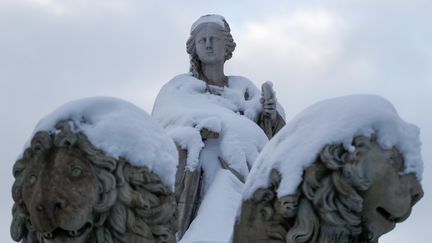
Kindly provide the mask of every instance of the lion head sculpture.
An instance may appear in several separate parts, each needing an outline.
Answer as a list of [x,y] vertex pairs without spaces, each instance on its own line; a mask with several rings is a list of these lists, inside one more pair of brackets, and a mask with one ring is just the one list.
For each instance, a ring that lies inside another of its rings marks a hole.
[[349,152],[341,145],[329,145],[325,146],[313,164],[304,170],[303,179],[294,194],[278,198],[276,192],[280,184],[281,178],[280,173],[274,168],[270,174],[270,187],[257,189],[251,198],[243,203],[240,215],[235,226],[233,239],[234,243],[246,242],[251,243],[295,243],[306,242],[310,243],[377,242],[379,237],[393,229],[396,223],[402,222],[408,217],[414,204],[420,200],[423,195],[422,187],[413,173],[402,173],[405,167],[403,157],[396,148],[384,149],[378,144],[373,136],[369,138],[361,136],[354,139],[353,144],[356,148],[354,152]]
[[83,133],[73,132],[73,123],[65,121],[57,124],[58,132],[54,133],[42,131],[35,134],[32,139],[30,147],[26,149],[21,159],[16,162],[13,169],[15,180],[12,190],[14,202],[11,235],[14,240],[29,243],[91,243],[171,242],[175,242],[176,221],[175,216],[175,198],[170,189],[163,184],[159,176],[155,174],[145,167],[137,167],[133,166],[123,159],[114,159],[92,145]]

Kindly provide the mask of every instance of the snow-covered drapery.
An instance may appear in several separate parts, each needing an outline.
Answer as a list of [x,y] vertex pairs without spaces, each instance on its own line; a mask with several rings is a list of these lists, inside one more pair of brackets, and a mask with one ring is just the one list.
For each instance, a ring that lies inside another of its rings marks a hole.
[[[179,208],[180,235],[185,233],[181,241],[186,243],[197,242],[207,242],[212,239],[221,242],[228,242],[234,225],[235,213],[241,201],[241,194],[244,185],[242,181],[246,178],[256,158],[268,140],[267,136],[257,123],[260,118],[262,110],[261,97],[261,91],[250,81],[245,78],[237,76],[228,76],[228,87],[211,86],[189,74],[183,74],[174,78],[163,87],[156,99],[152,114],[157,119],[180,148],[187,151],[185,171],[178,171],[188,178],[199,178],[196,185],[183,184],[184,180],[178,183],[188,188],[176,190],[177,195],[186,195],[186,199],[179,198]],[[200,132],[204,129],[216,133],[217,137],[203,139]],[[279,118],[284,119],[283,111],[278,104]],[[194,190],[199,190],[198,196],[189,197]],[[224,161],[227,165],[222,166],[220,160]],[[201,223],[206,220],[205,226]],[[195,209],[197,213],[195,218]]]
[[[208,163],[204,162],[200,157],[214,156],[218,156],[227,162],[230,167],[246,177],[249,171],[248,167],[252,165],[257,156],[268,140],[263,131],[256,123],[262,108],[260,101],[261,93],[251,82],[245,78],[231,75],[228,79],[228,87],[207,86],[203,81],[195,78],[188,74],[184,74],[176,77],[167,83],[161,90],[155,102],[152,115],[156,118],[180,147],[188,150],[187,169],[193,171],[201,164],[205,170]],[[201,128],[205,128],[213,132],[219,133],[219,137],[204,147],[200,133]],[[285,114],[279,107],[279,114]]]

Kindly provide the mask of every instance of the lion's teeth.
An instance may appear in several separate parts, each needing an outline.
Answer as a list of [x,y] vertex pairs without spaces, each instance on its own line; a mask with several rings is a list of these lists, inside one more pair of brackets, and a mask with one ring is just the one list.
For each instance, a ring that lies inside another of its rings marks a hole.
[[52,238],[53,234],[52,236],[52,233],[45,233],[44,236],[44,238]]
[[76,231],[69,231],[69,235],[72,236],[77,236],[78,234],[78,232]]

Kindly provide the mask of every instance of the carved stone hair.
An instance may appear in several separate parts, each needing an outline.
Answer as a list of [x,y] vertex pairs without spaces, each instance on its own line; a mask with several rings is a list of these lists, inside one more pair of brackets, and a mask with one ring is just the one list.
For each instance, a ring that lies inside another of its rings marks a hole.
[[49,133],[44,131],[36,133],[32,139],[30,147],[26,149],[22,158],[16,161],[13,170],[15,181],[12,188],[12,193],[14,202],[13,209],[13,218],[11,226],[11,236],[16,241],[22,241],[26,243],[39,243],[37,232],[29,230],[27,223],[29,219],[29,214],[22,200],[22,188],[25,181],[25,171],[27,165],[37,153],[42,153],[54,147],[68,147],[77,146],[89,160],[94,169],[94,173],[97,179],[97,187],[100,194],[98,203],[93,206],[94,226],[89,242],[105,243],[138,242],[175,242],[176,221],[175,216],[175,200],[172,192],[162,183],[160,178],[145,167],[136,167],[131,165],[123,159],[114,159],[92,145],[83,133],[74,133],[71,128],[73,122],[61,122],[57,125],[58,133]]
[[[247,238],[251,231],[246,230],[251,219],[250,212],[260,212],[264,221],[260,227],[268,226],[275,230],[275,225],[283,225],[284,242],[289,243],[345,243],[370,242],[364,230],[361,215],[363,208],[363,199],[360,192],[370,188],[370,182],[367,177],[365,169],[357,161],[356,153],[350,153],[341,145],[326,145],[315,162],[304,171],[303,180],[294,194],[278,198],[276,194],[281,178],[277,170],[273,169],[270,174],[270,187],[257,189],[251,199],[243,203],[240,221],[236,223],[234,242],[241,242],[242,238]],[[375,138],[360,137],[354,138],[354,146],[360,147],[367,143],[374,142]],[[401,156],[395,148],[394,156]]]
[[[187,53],[190,55],[190,71],[195,78],[203,80],[203,76],[201,68],[201,61],[196,53],[195,42],[195,38],[198,32],[210,23],[203,23],[198,26],[192,30],[191,34],[187,41],[186,46]],[[236,46],[236,44],[230,32],[230,28],[227,22],[223,18],[224,28],[221,27],[220,30],[224,33],[226,46],[225,47],[225,61],[229,60],[232,56]]]
[[[367,242],[367,237],[362,235],[362,220],[360,214],[363,208],[363,200],[357,191],[363,191],[370,187],[369,182],[364,176],[364,172],[358,163],[349,163],[356,160],[355,154],[347,152],[342,145],[327,145],[322,151],[316,162],[305,170],[304,179],[300,186],[301,194],[303,198],[299,199],[296,219],[294,225],[288,232],[286,242],[294,243],[307,242]],[[364,137],[357,137],[353,143],[359,144],[369,139]]]

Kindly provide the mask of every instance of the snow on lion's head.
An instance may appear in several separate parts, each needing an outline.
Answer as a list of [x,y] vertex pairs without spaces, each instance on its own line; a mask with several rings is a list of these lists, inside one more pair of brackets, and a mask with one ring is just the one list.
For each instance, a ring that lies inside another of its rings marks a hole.
[[[114,148],[98,143],[98,138],[110,139],[110,135],[120,136],[127,126],[118,126],[118,123],[131,122],[131,118],[114,119],[114,116],[126,115],[125,109],[139,111],[127,103],[112,99],[103,98],[82,101],[56,111],[49,119],[40,123],[22,156],[16,162],[13,170],[15,181],[12,190],[14,202],[11,235],[14,240],[29,243],[68,243],[105,242],[109,243],[132,242],[175,242],[176,221],[175,216],[176,203],[173,192],[173,187],[169,182],[171,175],[162,175],[156,165],[151,166],[153,162],[140,163],[134,153],[148,155],[148,160],[159,159],[151,157],[152,144],[146,145],[138,140],[134,141],[141,150],[129,153],[116,154],[116,149],[121,148],[121,144],[114,141],[109,143]],[[77,122],[74,115],[70,115],[72,110],[78,110],[97,104],[98,109],[102,105],[109,107],[94,117],[94,113],[80,113],[81,121]],[[170,140],[165,140],[169,143],[157,145],[167,147],[166,151],[176,151]],[[170,166],[166,157],[159,157],[161,163],[165,161],[165,167],[175,166],[174,161]],[[100,130],[96,127],[107,129],[107,121],[118,131]],[[114,110],[109,119],[97,119],[102,117]],[[137,133],[142,132],[139,126],[131,126]],[[121,140],[125,138],[111,137],[111,140]],[[157,137],[152,139],[156,142],[160,142]],[[49,129],[43,129],[50,122]],[[126,139],[135,140],[132,135]],[[150,136],[146,133],[140,136]],[[102,121],[106,124],[101,126]]]
[[313,243],[317,242],[334,243],[342,243],[377,242],[380,236],[392,230],[395,225],[408,217],[414,204],[422,198],[423,192],[420,182],[422,169],[418,128],[401,120],[392,105],[384,99],[374,96],[348,96],[321,102],[310,107],[296,117],[267,144],[255,163],[246,183],[243,204],[235,226],[233,243],[245,242],[254,243],[268,242],[293,243]]

